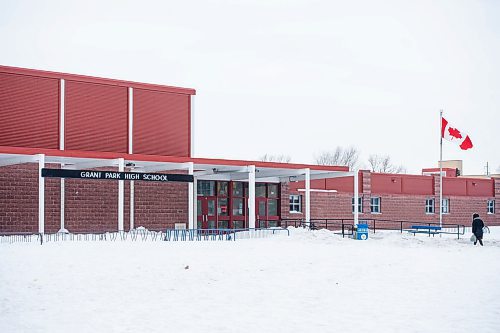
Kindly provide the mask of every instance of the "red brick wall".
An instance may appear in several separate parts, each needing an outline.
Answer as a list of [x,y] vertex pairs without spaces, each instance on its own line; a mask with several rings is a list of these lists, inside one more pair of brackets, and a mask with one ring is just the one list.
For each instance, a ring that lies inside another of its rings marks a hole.
[[[71,232],[93,232],[118,231],[118,181],[104,181],[73,179],[65,179],[65,228]],[[124,210],[124,224],[128,222],[129,218],[128,209]],[[125,199],[126,207],[128,207],[128,195],[129,191],[125,189]],[[125,182],[126,187],[128,188],[127,182]]]
[[[13,166],[1,167],[0,170],[0,232],[38,232],[38,164],[32,163],[27,163]],[[59,230],[60,219],[59,216],[60,208],[59,204],[60,192],[60,179],[46,179],[45,182],[46,191],[45,196],[45,229],[49,232],[53,232]],[[53,165],[49,167],[58,168]]]
[[[114,181],[102,181],[71,179],[66,179],[65,227],[71,232],[91,232],[114,231],[118,230],[118,183]],[[34,163],[0,168],[0,232],[38,232],[38,166]],[[135,182],[135,227],[143,226],[152,230],[157,230],[174,227],[175,223],[187,223],[188,215],[188,185],[184,183],[157,183]],[[362,182],[363,212],[359,219],[374,219],[422,221],[435,222],[439,221],[439,178],[435,178],[434,186],[437,190],[435,195],[408,195],[371,193],[370,174],[364,173]],[[500,180],[494,182],[494,196],[443,196],[450,199],[450,214],[444,214],[443,223],[469,224],[473,213],[479,213],[487,225],[500,225]],[[351,204],[352,192],[327,193],[323,192],[311,192],[311,218],[352,219]],[[45,232],[57,232],[60,227],[60,178],[46,178],[45,211]],[[289,194],[302,194],[304,208],[305,202],[304,193],[290,189],[290,183],[283,183],[281,187],[281,218],[300,219],[304,218],[304,213],[294,214],[289,212]],[[129,182],[125,182],[125,193],[124,224],[125,230],[129,230],[129,197],[130,191]],[[370,214],[370,196],[381,196],[381,214]],[[425,214],[425,200],[428,196],[436,199],[436,214]],[[496,214],[486,214],[487,199],[495,199],[496,207]]]
[[[118,230],[118,182],[75,179],[65,179],[65,228],[71,232],[101,232]],[[38,165],[34,163],[0,168],[0,232],[38,232]],[[157,183],[135,182],[135,227],[141,226],[154,230],[161,230],[174,227],[176,223],[187,223],[188,217],[188,185],[184,183]],[[45,178],[45,232],[52,233],[59,231],[60,227],[60,178]],[[124,211],[124,230],[130,230],[130,182],[125,182]],[[58,168],[58,165],[47,165],[47,167]],[[111,167],[105,170],[118,170]]]
[[167,228],[174,228],[175,223],[185,223],[187,229],[188,215],[188,183],[157,183],[135,182],[134,197],[134,204],[135,208],[134,213],[135,228],[142,226],[151,230],[163,230]]
[[[419,222],[439,222],[439,177],[433,177],[434,182],[425,182],[430,188],[423,191],[435,194],[419,194],[415,195],[405,194],[399,194],[371,193],[373,186],[371,182],[373,175],[363,171],[363,189],[359,192],[363,199],[363,213],[359,215],[360,219],[392,220],[390,221],[405,220]],[[470,225],[472,213],[479,213],[487,225],[500,225],[499,199],[500,195],[500,178],[494,182],[495,196],[484,196],[482,191],[480,196],[457,196],[443,195],[450,200],[450,214],[443,214],[443,223]],[[351,204],[353,195],[352,190],[348,192],[329,193],[317,192],[311,192],[311,219],[353,219]],[[282,219],[305,219],[305,197],[304,192],[295,191],[296,186],[289,186],[289,183],[283,183],[281,189],[282,193],[281,206]],[[290,193],[302,195],[302,213],[289,213],[289,197]],[[370,212],[370,196],[381,197],[381,213],[377,214]],[[435,214],[425,214],[425,198],[435,198]],[[487,201],[495,198],[495,214],[487,214]],[[481,180],[481,188],[484,189],[484,183],[492,182]],[[461,183],[465,184],[466,180],[461,178]],[[405,179],[403,175],[403,183]]]

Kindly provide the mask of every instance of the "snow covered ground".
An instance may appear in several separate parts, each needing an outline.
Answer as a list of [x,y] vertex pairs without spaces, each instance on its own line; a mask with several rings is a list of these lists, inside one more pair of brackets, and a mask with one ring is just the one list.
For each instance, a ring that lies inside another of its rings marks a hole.
[[311,231],[292,229],[291,236],[221,242],[71,242],[0,244],[0,332],[299,332],[500,332],[500,228],[491,228],[491,234],[485,235],[485,247],[473,246],[467,238],[414,236],[395,232],[376,232],[366,242],[343,238],[325,230]]

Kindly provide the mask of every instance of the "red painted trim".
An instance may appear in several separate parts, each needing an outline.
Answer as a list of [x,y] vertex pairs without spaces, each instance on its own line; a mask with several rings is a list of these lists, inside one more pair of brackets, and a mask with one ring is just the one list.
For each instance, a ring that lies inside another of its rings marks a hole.
[[57,149],[27,148],[0,146],[0,154],[22,154],[26,155],[43,154],[48,156],[61,157],[89,158],[102,159],[110,159],[123,158],[127,160],[133,160],[149,162],[167,162],[176,163],[193,162],[197,164],[229,165],[234,166],[241,166],[254,165],[258,167],[293,169],[297,169],[310,168],[311,170],[332,171],[349,171],[348,167],[336,166],[321,166],[302,164],[291,164],[285,163],[267,162],[240,160],[210,159],[204,158],[196,158],[169,156],[148,155],[107,152],[94,152],[70,150],[61,151]]
[[180,94],[195,95],[196,93],[195,89],[154,84],[129,81],[104,78],[82,75],[39,70],[6,66],[0,65],[0,72],[41,77],[50,78],[70,80],[92,83],[103,84],[127,87],[161,91]]

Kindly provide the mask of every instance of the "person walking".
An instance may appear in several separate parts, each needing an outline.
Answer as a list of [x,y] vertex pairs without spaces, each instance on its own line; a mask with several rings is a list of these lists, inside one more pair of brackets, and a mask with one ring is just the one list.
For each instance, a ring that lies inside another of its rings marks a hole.
[[474,243],[475,246],[479,240],[480,245],[483,246],[482,237],[483,239],[483,231],[484,223],[477,213],[474,213],[473,216],[472,229],[472,233],[475,235],[476,239]]

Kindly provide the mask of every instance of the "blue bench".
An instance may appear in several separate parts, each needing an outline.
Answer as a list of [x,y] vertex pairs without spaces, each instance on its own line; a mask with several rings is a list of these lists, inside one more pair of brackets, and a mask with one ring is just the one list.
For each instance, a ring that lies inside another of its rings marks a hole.
[[411,228],[406,230],[407,231],[414,234],[419,233],[424,233],[430,235],[428,236],[438,234],[440,233],[442,228],[438,226],[420,225],[412,225]]

